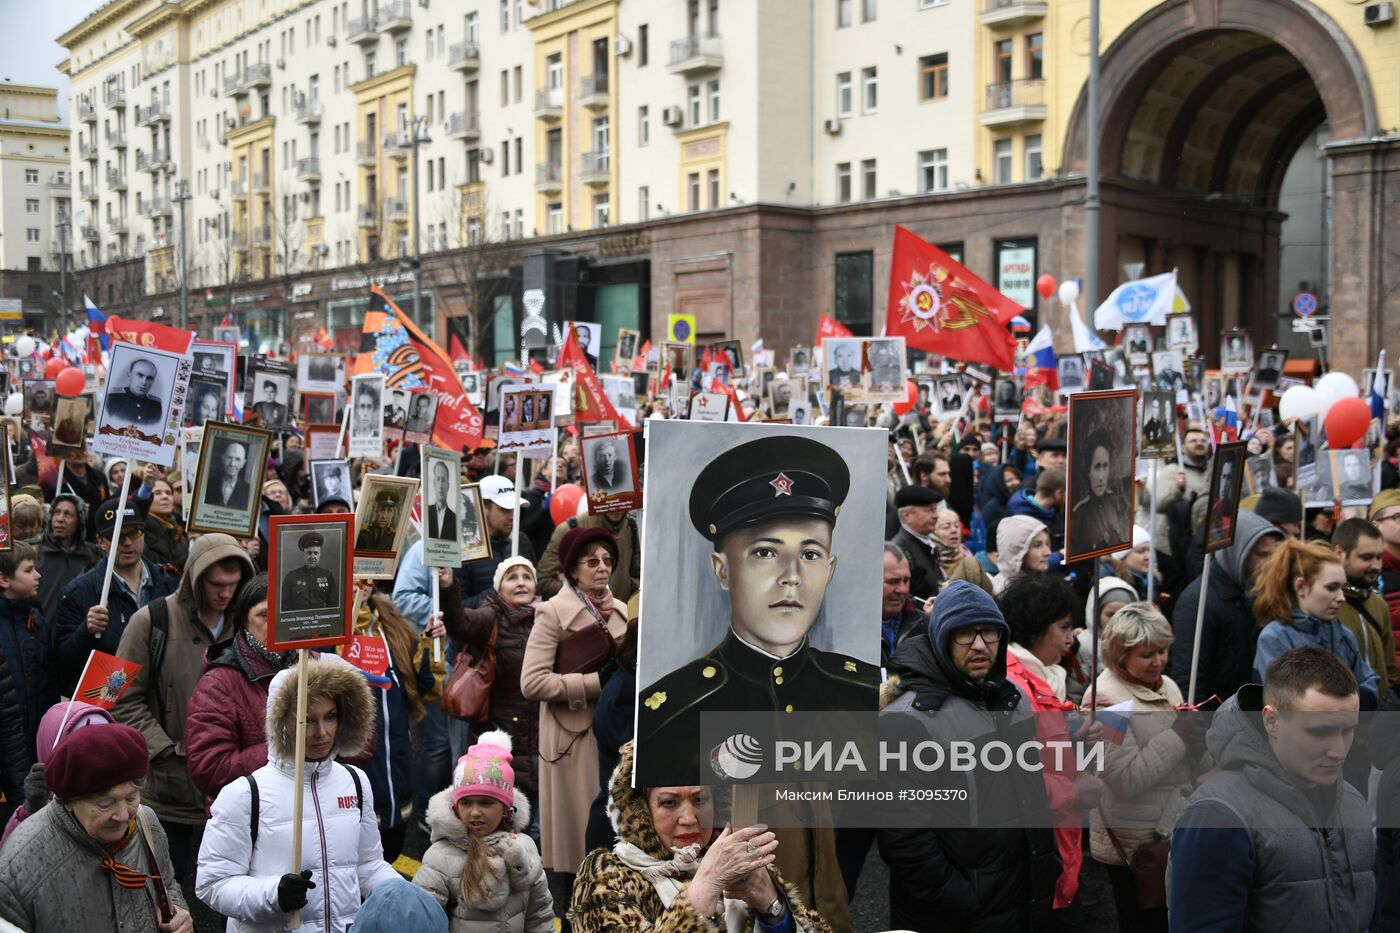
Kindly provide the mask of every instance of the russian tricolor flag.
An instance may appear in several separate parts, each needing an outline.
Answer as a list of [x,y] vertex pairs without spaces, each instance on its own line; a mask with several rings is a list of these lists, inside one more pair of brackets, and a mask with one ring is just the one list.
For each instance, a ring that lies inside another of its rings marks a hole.
[[1379,353],[1376,370],[1369,391],[1369,401],[1372,418],[1379,419],[1384,427],[1387,388],[1386,383],[1385,368],[1386,352],[1383,348]]
[[1034,366],[1039,375],[1038,380],[1053,390],[1058,390],[1057,356],[1054,350],[1052,337],[1048,325],[1044,325],[1032,340],[1026,345],[1026,352],[1034,361]]
[[106,315],[98,309],[89,296],[85,294],[84,301],[89,323],[89,332],[98,336],[103,350],[110,350],[110,338],[106,332]]
[[1233,396],[1227,396],[1223,405],[1216,410],[1216,419],[1219,430],[1219,436],[1216,443],[1235,441],[1239,436],[1239,429],[1237,409]]
[[1128,731],[1133,704],[1133,700],[1128,700],[1121,703],[1096,711],[1094,718],[1103,730],[1103,738],[1116,745],[1122,745]]

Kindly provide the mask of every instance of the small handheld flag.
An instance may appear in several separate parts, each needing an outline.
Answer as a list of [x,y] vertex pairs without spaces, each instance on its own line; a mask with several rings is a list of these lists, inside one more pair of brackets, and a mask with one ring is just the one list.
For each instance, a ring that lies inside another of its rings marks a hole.
[[1095,721],[1102,727],[1104,739],[1120,747],[1124,743],[1129,725],[1133,704],[1133,700],[1129,700],[1097,711]]
[[142,666],[94,649],[85,668],[85,672],[75,691],[74,697],[87,703],[107,709],[113,708],[130,685]]

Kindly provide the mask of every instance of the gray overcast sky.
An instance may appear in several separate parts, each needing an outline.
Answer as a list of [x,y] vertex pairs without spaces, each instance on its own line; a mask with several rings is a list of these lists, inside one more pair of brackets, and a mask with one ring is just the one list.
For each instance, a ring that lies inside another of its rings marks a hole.
[[0,31],[0,78],[16,83],[60,87],[61,109],[66,121],[67,78],[56,70],[55,66],[66,53],[53,39],[80,21],[82,17],[99,6],[103,0],[0,0],[0,23],[5,24]]

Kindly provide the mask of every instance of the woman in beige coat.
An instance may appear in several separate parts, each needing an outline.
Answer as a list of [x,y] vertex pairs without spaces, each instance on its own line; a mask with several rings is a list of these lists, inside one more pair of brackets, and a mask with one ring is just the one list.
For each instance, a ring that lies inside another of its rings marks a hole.
[[1135,602],[1123,606],[1107,621],[1100,638],[1104,668],[1097,678],[1096,706],[1104,708],[1131,701],[1131,714],[1122,746],[1108,744],[1103,774],[1104,791],[1099,807],[1090,814],[1090,850],[1093,858],[1106,867],[1114,894],[1121,931],[1167,931],[1166,906],[1145,906],[1138,903],[1134,878],[1128,863],[1140,846],[1169,837],[1171,827],[1194,787],[1193,775],[1204,750],[1206,715],[1183,715],[1175,711],[1184,702],[1178,686],[1163,672],[1174,635],[1170,624],[1151,603]]
[[[568,583],[559,593],[539,606],[525,651],[521,673],[521,687],[524,698],[541,702],[539,725],[539,802],[543,865],[547,870],[570,877],[555,882],[570,884],[585,854],[584,832],[590,806],[598,787],[597,746],[590,727],[604,678],[613,666],[597,673],[555,673],[555,657],[562,643],[593,626],[602,625],[617,643],[626,631],[626,604],[614,603],[607,584],[618,555],[617,543],[607,529],[579,527],[568,532],[559,544],[560,563]],[[565,886],[555,903],[567,905],[569,888]]]

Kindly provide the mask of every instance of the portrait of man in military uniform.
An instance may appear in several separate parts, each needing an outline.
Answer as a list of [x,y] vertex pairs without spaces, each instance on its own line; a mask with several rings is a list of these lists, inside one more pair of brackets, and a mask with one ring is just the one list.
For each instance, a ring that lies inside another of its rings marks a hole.
[[162,393],[167,387],[159,379],[159,368],[156,360],[143,356],[138,356],[126,366],[121,387],[108,392],[102,420],[115,426],[133,425],[147,429],[156,427],[163,421],[165,409]]
[[259,372],[255,377],[257,386],[254,410],[261,419],[264,426],[274,431],[286,426],[288,413],[287,392],[290,383],[285,376],[277,376]]
[[283,578],[280,603],[283,610],[289,611],[328,608],[338,605],[340,598],[340,588],[336,577],[321,565],[325,538],[319,531],[304,532],[296,538],[296,544],[301,556],[301,565],[287,573]]
[[[841,450],[820,441],[822,430],[750,425],[738,436],[732,424],[659,421],[648,441],[649,462],[695,462],[698,472],[681,477],[651,475],[643,486],[652,519],[664,529],[681,516],[689,527],[648,537],[644,561],[652,587],[643,586],[643,616],[657,621],[643,633],[638,679],[638,780],[700,780],[700,714],[721,711],[875,710],[878,639],[854,620],[862,610],[878,615],[880,591],[879,528],[857,516],[882,501],[880,489],[852,488],[853,470],[882,470],[884,440],[873,432],[842,432]],[[674,441],[681,430],[710,441],[699,445]],[[852,549],[868,537],[870,556]],[[676,460],[684,449],[698,452],[691,461]]]
[[355,514],[354,573],[357,578],[376,579],[393,579],[397,552],[402,545],[409,517],[409,511],[420,482],[415,478],[370,474],[364,478]]

